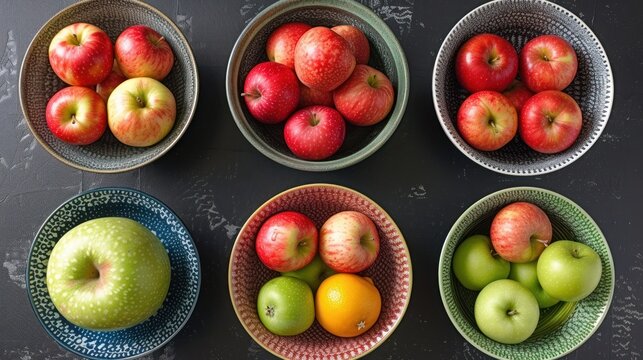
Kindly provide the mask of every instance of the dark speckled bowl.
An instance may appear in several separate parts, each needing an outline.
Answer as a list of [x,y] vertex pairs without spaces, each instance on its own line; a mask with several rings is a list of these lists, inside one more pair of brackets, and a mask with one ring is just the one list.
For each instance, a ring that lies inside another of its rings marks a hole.
[[[512,175],[539,175],[561,169],[579,158],[596,142],[607,123],[613,102],[614,90],[612,71],[605,51],[597,38],[585,23],[569,11],[556,4],[542,0],[496,0],[476,8],[457,23],[446,37],[438,53],[433,73],[433,99],[438,118],[447,136],[460,151],[475,162],[496,172]],[[577,101],[583,113],[583,125],[579,137],[569,149],[556,154],[542,154],[532,150],[517,137],[500,150],[489,152],[476,150],[465,142],[458,132],[456,126],[457,109],[468,94],[457,82],[455,75],[455,57],[460,46],[473,35],[485,32],[495,33],[509,40],[519,51],[527,41],[539,35],[554,34],[563,37],[572,45],[578,55],[578,70],[576,78],[565,91]]]
[[[158,159],[175,145],[186,130],[195,112],[198,96],[199,84],[196,64],[189,44],[177,26],[166,16],[151,6],[136,0],[115,0],[107,2],[88,0],[74,4],[64,9],[47,21],[37,33],[28,48],[22,63],[19,85],[20,101],[27,124],[38,141],[51,155],[66,164],[82,170],[103,173],[114,173],[135,169]],[[46,124],[45,111],[49,98],[65,85],[55,74],[50,66],[48,58],[48,48],[52,39],[58,31],[68,25],[77,22],[87,22],[102,28],[114,42],[122,30],[131,25],[144,24],[158,31],[169,43],[175,55],[174,67],[163,82],[173,93],[177,104],[177,113],[174,127],[164,139],[152,146],[141,148],[127,146],[121,143],[107,130],[101,139],[92,144],[84,146],[71,145],[61,141],[50,132]]]
[[[409,76],[407,62],[402,48],[395,36],[385,23],[370,9],[353,0],[312,0],[308,1],[280,1],[265,9],[250,22],[239,37],[230,56],[227,71],[227,93],[228,103],[236,123],[242,133],[251,144],[264,155],[279,163],[299,170],[316,171],[326,171],[339,169],[355,164],[371,155],[384,144],[393,133],[402,119],[407,101],[409,89]],[[358,27],[366,34],[371,46],[371,58],[369,64],[386,74],[393,84],[395,91],[395,105],[386,119],[375,125],[367,127],[358,127],[347,125],[346,141],[335,155],[323,161],[310,161],[299,159],[290,152],[283,139],[283,125],[264,125],[253,119],[240,96],[246,76],[252,67],[258,63],[267,60],[265,52],[265,43],[270,33],[282,23],[300,21],[315,26],[333,26],[343,24],[349,24]]]
[[[600,229],[587,212],[568,198],[548,190],[531,187],[516,187],[498,191],[483,198],[471,205],[454,223],[447,236],[441,251],[438,268],[438,282],[443,305],[454,326],[466,340],[481,351],[495,358],[504,359],[522,359],[541,360],[558,358],[577,349],[595,333],[607,315],[613,296],[615,281],[614,262],[607,242]],[[458,281],[453,274],[452,263],[454,253],[461,241],[474,234],[489,234],[490,224],[496,213],[504,206],[515,201],[527,201],[539,206],[551,219],[553,231],[553,241],[566,239],[581,242],[595,250],[601,259],[602,273],[598,286],[589,296],[582,300],[570,303],[561,302],[549,308],[542,310],[537,328],[530,338],[520,344],[508,345],[495,342],[484,335],[477,327],[474,316],[474,304],[478,292],[467,290]]]

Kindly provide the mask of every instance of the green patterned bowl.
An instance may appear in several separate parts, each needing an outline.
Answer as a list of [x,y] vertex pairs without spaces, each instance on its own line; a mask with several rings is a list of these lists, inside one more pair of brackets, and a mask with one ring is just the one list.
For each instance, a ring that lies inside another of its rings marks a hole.
[[[472,205],[459,217],[449,232],[442,249],[438,269],[438,279],[440,292],[445,309],[454,326],[467,341],[484,353],[500,359],[552,359],[560,357],[575,350],[594,334],[607,314],[613,295],[615,282],[613,261],[607,241],[598,226],[583,209],[566,197],[548,190],[531,187],[517,187],[498,191],[483,198]],[[495,342],[484,335],[476,326],[473,309],[477,292],[468,290],[459,284],[452,271],[452,260],[454,252],[460,242],[470,235],[477,234],[488,234],[493,215],[504,206],[514,201],[526,201],[536,204],[547,213],[552,223],[554,240],[568,239],[585,243],[594,249],[600,256],[603,270],[599,284],[591,295],[576,303],[561,303],[542,310],[538,326],[532,336],[520,344],[508,345]]]
[[[227,98],[230,110],[239,129],[249,142],[264,155],[276,162],[292,168],[308,171],[329,171],[347,167],[364,160],[380,148],[390,138],[401,121],[406,107],[409,90],[409,70],[403,49],[394,34],[382,19],[369,8],[354,0],[322,0],[292,1],[282,0],[266,8],[251,21],[239,36],[230,56],[227,71],[226,88]],[[246,76],[253,66],[268,59],[265,53],[265,43],[271,32],[281,24],[293,21],[302,21],[314,26],[333,26],[343,24],[349,24],[360,28],[368,38],[371,48],[370,65],[383,72],[389,77],[395,90],[395,103],[388,117],[379,123],[369,127],[358,127],[347,124],[346,138],[338,152],[326,160],[318,161],[301,160],[291,153],[283,138],[283,124],[273,125],[262,124],[252,118],[240,96]]]
[[[196,109],[199,87],[197,67],[189,43],[175,23],[156,8],[137,0],[85,0],[73,4],[60,11],[47,21],[35,35],[26,51],[21,67],[19,85],[20,101],[27,125],[40,145],[55,158],[68,165],[81,170],[102,173],[114,173],[128,171],[151,163],[169,151],[179,140],[186,131]],[[171,71],[163,82],[172,92],[176,100],[177,109],[174,127],[167,136],[158,143],[148,147],[133,147],[122,144],[107,130],[99,140],[89,145],[81,146],[68,144],[55,137],[46,125],[45,112],[48,99],[65,85],[52,70],[48,58],[48,47],[55,34],[65,26],[77,22],[87,22],[99,27],[107,33],[114,42],[125,27],[137,24],[143,24],[151,27],[163,35],[170,45],[175,55],[175,61]]]

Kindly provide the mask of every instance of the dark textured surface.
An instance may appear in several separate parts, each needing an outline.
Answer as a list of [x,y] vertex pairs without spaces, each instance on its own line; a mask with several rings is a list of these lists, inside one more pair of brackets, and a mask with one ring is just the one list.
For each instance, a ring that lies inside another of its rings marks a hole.
[[186,326],[170,343],[146,359],[267,359],[274,358],[253,341],[237,319],[229,299],[227,278],[228,262],[235,236],[249,215],[263,202],[289,187],[314,182],[328,182],[348,186],[372,198],[388,212],[404,234],[413,262],[413,291],[408,311],[393,335],[366,358],[381,359],[481,359],[488,358],[465,341],[448,319],[439,295],[437,276],[439,254],[449,229],[461,213],[475,201],[492,192],[509,187],[527,185],[551,189],[571,199],[589,213],[603,231],[615,261],[615,294],[607,316],[596,333],[567,359],[641,359],[643,352],[643,249],[639,227],[643,222],[642,154],[643,118],[642,90],[643,24],[638,17],[643,8],[636,0],[555,1],[581,18],[599,38],[609,56],[615,79],[615,103],[606,128],[592,148],[573,164],[548,175],[518,177],[498,174],[476,164],[456,149],[439,125],[431,98],[431,73],[440,44],[459,19],[484,1],[361,0],[385,20],[403,45],[411,72],[410,98],[403,121],[384,146],[367,159],[351,167],[328,173],[307,173],[284,167],[265,157],[246,141],[232,119],[225,96],[225,72],[232,45],[249,20],[273,0],[245,0],[237,1],[155,0],[150,2],[177,23],[192,46],[200,70],[201,89],[199,105],[190,127],[174,148],[158,160],[137,170],[118,174],[95,174],[76,170],[57,161],[38,144],[26,125],[18,101],[18,72],[27,46],[42,24],[72,0],[30,1],[0,0],[0,235],[0,310],[3,320],[0,329],[0,359],[62,359],[75,357],[57,345],[40,326],[30,306],[25,287],[25,273],[29,248],[39,227],[53,210],[66,200],[86,190],[102,186],[127,186],[148,192],[172,208],[190,230],[200,254],[203,280],[197,306]]

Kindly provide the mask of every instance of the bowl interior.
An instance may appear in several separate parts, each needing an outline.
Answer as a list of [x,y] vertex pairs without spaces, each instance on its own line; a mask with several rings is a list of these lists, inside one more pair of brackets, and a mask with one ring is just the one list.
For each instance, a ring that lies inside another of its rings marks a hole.
[[[471,343],[485,353],[500,358],[552,359],[572,351],[588,339],[596,330],[605,316],[612,298],[614,286],[614,266],[609,247],[599,228],[586,212],[570,200],[550,191],[534,188],[512,188],[492,194],[477,202],[464,212],[454,225],[448,235],[442,250],[439,267],[439,286],[444,305],[452,321],[460,333]],[[590,296],[576,303],[559,303],[550,308],[542,310],[538,326],[533,335],[523,343],[514,345],[507,345],[496,342],[488,338],[478,330],[474,316],[473,309],[477,293],[466,289],[456,279],[452,269],[452,260],[454,252],[461,241],[474,234],[489,234],[490,224],[495,214],[504,206],[515,201],[527,201],[535,204],[545,211],[551,220],[553,229],[553,240],[573,240],[587,244],[600,255],[603,272],[597,288]]]
[[[195,110],[198,90],[198,82],[196,65],[190,48],[180,31],[169,18],[147,4],[129,0],[116,0],[98,5],[95,1],[80,2],[63,10],[50,19],[36,34],[27,51],[23,61],[20,77],[20,97],[23,110],[28,125],[42,146],[55,157],[71,166],[84,170],[99,172],[116,172],[129,170],[151,162],[166,152],[175,144],[186,129]],[[51,41],[58,31],[66,26],[77,22],[86,22],[97,26],[106,32],[113,42],[126,27],[137,24],[144,24],[154,29],[164,36],[172,48],[175,56],[175,62],[172,70],[163,82],[172,92],[176,100],[177,111],[175,124],[171,132],[162,140],[153,146],[141,148],[128,146],[121,143],[107,130],[101,139],[91,145],[81,146],[68,144],[55,137],[47,127],[45,116],[46,105],[50,97],[66,85],[53,72],[48,59],[48,48]]]
[[[228,71],[228,100],[236,122],[246,138],[259,150],[272,159],[285,165],[304,170],[330,170],[350,165],[364,158],[381,146],[397,127],[405,108],[408,89],[408,71],[403,51],[394,35],[383,21],[369,9],[356,2],[334,1],[308,1],[306,2],[279,2],[256,17],[242,33],[231,55]],[[326,160],[313,162],[300,159],[293,155],[286,145],[283,136],[284,124],[270,125],[263,124],[253,119],[240,97],[245,79],[250,70],[257,64],[268,60],[265,49],[266,40],[275,28],[287,22],[304,22],[314,26],[331,26],[349,24],[361,29],[369,40],[371,51],[369,65],[385,73],[391,81],[395,90],[395,102],[390,114],[381,122],[373,126],[359,127],[347,123],[346,139],[339,151]]]
[[[350,189],[332,185],[317,184],[303,186],[291,189],[276,196],[260,207],[248,220],[239,233],[231,254],[229,274],[230,293],[234,308],[242,324],[255,341],[275,355],[286,358],[342,359],[359,356],[368,353],[380,344],[390,335],[401,320],[410,299],[412,277],[410,256],[402,234],[388,214],[370,199]],[[285,210],[292,210],[301,212],[309,216],[319,228],[328,217],[335,213],[345,210],[361,211],[372,219],[378,228],[381,239],[380,253],[375,263],[361,274],[372,278],[382,297],[382,309],[379,319],[371,329],[358,337],[350,338],[342,338],[334,336],[327,332],[316,322],[305,332],[297,336],[285,337],[274,335],[263,326],[258,317],[256,304],[258,292],[264,283],[279,274],[263,266],[255,252],[255,237],[262,223],[272,215]]]
[[[27,279],[28,295],[35,313],[44,328],[61,346],[82,357],[96,359],[118,359],[134,357],[151,352],[160,347],[177,334],[189,318],[196,303],[200,286],[200,267],[198,254],[190,234],[177,216],[161,202],[139,191],[121,188],[105,188],[90,191],[77,196],[64,203],[49,216],[36,235],[29,257],[27,269]],[[171,281],[168,294],[161,308],[149,319],[135,326],[126,329],[114,331],[93,331],[76,326],[65,320],[52,303],[47,290],[46,279],[47,262],[50,254],[57,241],[69,230],[84,221],[107,216],[120,216],[135,220],[147,227],[160,239],[168,251],[171,267]]]
[[[499,0],[481,6],[467,15],[454,26],[442,45],[434,68],[433,89],[435,108],[443,128],[452,142],[466,155],[476,162],[494,171],[515,175],[533,175],[550,172],[563,167],[574,161],[590,148],[600,135],[608,120],[613,100],[613,78],[608,59],[599,41],[589,28],[578,18],[567,10],[550,2],[537,0]],[[528,40],[544,34],[555,34],[567,40],[576,52],[578,60],[578,72],[572,84],[564,90],[576,100],[582,110],[583,122],[581,133],[573,145],[565,151],[555,154],[543,154],[532,150],[516,136],[514,140],[499,150],[490,152],[479,151],[467,144],[458,133],[456,126],[456,116],[459,106],[469,94],[458,84],[455,74],[455,59],[458,50],[463,43],[474,35],[487,32],[499,35],[510,41],[519,53]]]

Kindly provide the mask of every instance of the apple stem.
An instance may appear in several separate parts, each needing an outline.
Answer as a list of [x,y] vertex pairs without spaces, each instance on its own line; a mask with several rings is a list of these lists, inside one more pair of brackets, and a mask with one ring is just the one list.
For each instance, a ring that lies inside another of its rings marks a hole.
[[518,313],[518,311],[514,309],[509,310],[507,311],[507,315],[512,316],[517,315]]
[[145,103],[143,99],[139,96],[137,96],[136,99],[137,104],[141,107],[145,107]]
[[76,123],[76,118],[75,114],[72,114],[71,118],[71,122],[74,126]]
[[80,42],[76,33],[73,33],[72,35],[74,39],[74,44],[76,45],[80,45]]
[[367,78],[368,85],[374,88],[376,88],[378,87],[378,83],[377,76],[374,74]]
[[549,241],[548,240],[540,239],[535,239],[535,241],[542,243],[546,248],[549,244]]

